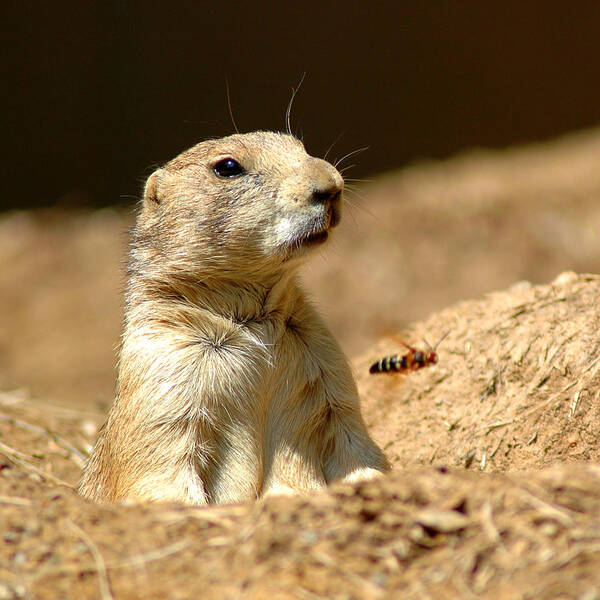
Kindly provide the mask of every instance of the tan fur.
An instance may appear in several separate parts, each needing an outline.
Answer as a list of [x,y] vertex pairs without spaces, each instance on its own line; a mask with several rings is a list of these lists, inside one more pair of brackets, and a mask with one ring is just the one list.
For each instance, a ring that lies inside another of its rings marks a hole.
[[[180,501],[191,504],[241,502],[276,493],[302,492],[321,488],[333,480],[369,477],[388,468],[387,460],[369,436],[361,416],[356,388],[346,359],[319,316],[307,302],[296,281],[296,270],[320,239],[310,242],[309,235],[329,230],[340,221],[343,180],[333,165],[308,155],[300,142],[292,136],[268,132],[258,132],[203,142],[185,152],[151,175],[146,185],[144,201],[133,234],[117,397],[86,467],[79,490],[84,496],[98,501],[139,500]],[[246,172],[234,178],[217,177],[213,167],[227,156],[236,160]]]

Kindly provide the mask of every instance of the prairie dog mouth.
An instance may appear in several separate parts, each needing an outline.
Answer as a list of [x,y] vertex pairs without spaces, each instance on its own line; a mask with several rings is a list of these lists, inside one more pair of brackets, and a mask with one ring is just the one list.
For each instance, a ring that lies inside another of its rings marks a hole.
[[300,245],[304,246],[308,246],[321,244],[325,242],[329,237],[329,233],[327,229],[322,230],[315,233],[311,234],[300,241]]
[[341,213],[338,203],[329,203],[323,206],[319,213],[308,218],[289,218],[284,220],[283,225],[280,230],[283,235],[280,243],[280,247],[288,259],[297,253],[303,254],[302,250],[307,250],[322,245],[328,240],[330,230],[338,225],[340,221]]
[[320,244],[325,242],[329,236],[329,229],[337,224],[334,221],[334,210],[332,205],[330,204],[327,210],[325,222],[322,226],[306,236],[303,237],[300,241],[300,245],[307,246]]

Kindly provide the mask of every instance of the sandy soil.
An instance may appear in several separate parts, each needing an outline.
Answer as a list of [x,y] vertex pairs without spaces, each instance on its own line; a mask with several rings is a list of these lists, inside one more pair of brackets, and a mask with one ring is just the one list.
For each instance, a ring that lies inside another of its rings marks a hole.
[[[352,486],[333,485],[331,492],[246,505],[192,509],[179,506],[96,506],[78,497],[72,488],[113,395],[115,350],[120,328],[120,291],[129,215],[110,210],[92,213],[43,212],[6,214],[0,218],[0,480],[0,598],[283,598],[600,598],[600,330],[599,326],[600,277],[559,271],[600,272],[600,132],[594,131],[541,146],[500,153],[473,153],[445,163],[418,166],[363,186],[331,250],[306,270],[305,282],[353,359],[367,422],[394,465],[394,473],[378,481]],[[437,364],[409,374],[368,375],[368,365],[385,355],[407,352],[402,341],[421,348],[444,335]]]

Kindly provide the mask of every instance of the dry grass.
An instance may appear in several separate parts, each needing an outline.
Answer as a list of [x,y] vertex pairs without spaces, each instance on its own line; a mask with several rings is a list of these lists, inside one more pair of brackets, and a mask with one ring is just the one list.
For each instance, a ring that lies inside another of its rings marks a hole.
[[368,367],[378,356],[398,350],[399,343],[396,337],[386,338],[357,363],[358,382],[368,421],[379,442],[398,466],[441,464],[466,467],[487,472],[541,468],[563,461],[600,460],[600,317],[596,308],[600,303],[600,276],[565,273],[549,285],[535,286],[519,284],[507,291],[490,294],[484,299],[463,302],[438,313],[406,334],[415,344],[424,337],[431,338],[446,327],[452,331],[439,350],[439,363],[407,376],[368,375]]

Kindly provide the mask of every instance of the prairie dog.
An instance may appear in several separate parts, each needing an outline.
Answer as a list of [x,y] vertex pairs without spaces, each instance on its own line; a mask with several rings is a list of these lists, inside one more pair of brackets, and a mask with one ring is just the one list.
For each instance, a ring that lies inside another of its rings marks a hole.
[[149,177],[132,237],[117,396],[82,476],[80,494],[97,501],[178,501],[190,504],[241,502],[276,493],[294,493],[322,488],[334,480],[367,478],[390,468],[383,454],[370,437],[361,416],[357,391],[345,356],[297,284],[297,269],[312,250],[324,243],[342,215],[343,178],[328,162],[308,155],[300,141],[289,135],[270,132],[253,132],[202,142],[176,157]]

